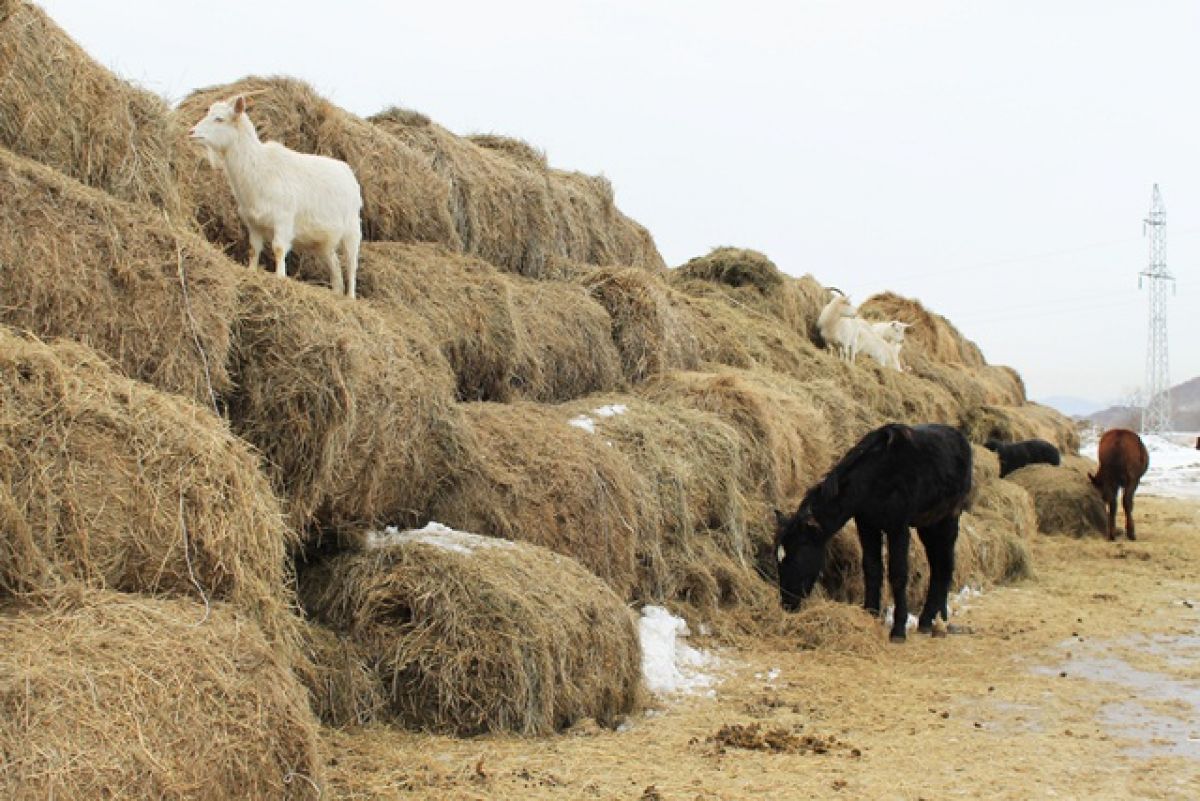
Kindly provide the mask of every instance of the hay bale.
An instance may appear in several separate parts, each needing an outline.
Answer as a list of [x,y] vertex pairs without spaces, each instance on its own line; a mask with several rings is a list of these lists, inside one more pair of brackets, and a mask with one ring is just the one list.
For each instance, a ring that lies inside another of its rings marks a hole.
[[117,375],[95,353],[67,340],[50,345],[9,333],[0,326],[0,484],[6,532],[14,531],[0,552],[0,586],[6,594],[39,591],[69,581],[130,592],[186,596],[195,600],[226,601],[256,616],[270,635],[287,635],[293,598],[285,558],[296,537],[284,524],[278,504],[259,468],[258,455],[229,432],[224,422],[202,407]]
[[829,424],[813,399],[797,384],[791,385],[795,392],[784,391],[771,383],[778,380],[767,373],[727,369],[719,372],[678,372],[657,376],[637,388],[637,395],[662,404],[683,406],[715,414],[735,428],[742,439],[745,469],[741,478],[744,492],[776,506],[783,506],[803,493],[832,462],[834,456]]
[[448,188],[449,211],[466,252],[485,259],[502,268],[534,278],[547,277],[552,257],[560,257],[591,265],[618,264],[659,271],[664,264],[647,230],[617,210],[608,179],[547,168],[544,156],[520,141],[495,137],[460,138],[421,115],[393,107],[369,119],[379,128],[426,156]]
[[126,375],[213,406],[213,393],[221,394],[231,387],[226,364],[239,275],[224,257],[193,234],[169,223],[150,209],[123,202],[71,180],[56,171],[0,148],[0,276],[0,322],[48,338],[63,336],[82,342],[112,358]]
[[275,490],[286,501],[289,517],[298,529],[313,523],[339,526],[422,519],[434,496],[453,480],[464,444],[459,411],[454,402],[454,377],[419,318],[394,310],[387,320],[368,306],[295,281],[282,281],[271,275],[246,273],[239,302],[230,370],[237,388],[228,398],[228,414],[235,432],[261,450]]
[[304,656],[295,667],[297,677],[308,691],[310,705],[323,725],[339,729],[366,725],[383,719],[387,700],[387,691],[378,673],[370,666],[368,656],[352,639],[318,623],[303,621],[300,629]]
[[[461,243],[447,209],[447,185],[433,171],[426,157],[367,122],[321,98],[310,86],[296,79],[248,77],[231,84],[197,90],[182,101],[172,113],[181,134],[201,119],[212,103],[240,93],[261,92],[252,98],[250,114],[263,141],[277,141],[300,152],[321,154],[347,162],[361,184],[363,199],[362,219],[364,239],[440,243],[461,250]],[[180,139],[178,177],[195,218],[209,240],[226,248],[233,257],[244,261],[248,254],[248,239],[224,174],[212,168],[200,149]]]
[[466,136],[466,140],[482,148],[499,153],[518,164],[537,169],[547,169],[549,165],[545,152],[518,138],[492,134],[474,134]]
[[182,207],[172,168],[178,134],[163,99],[121,80],[90,57],[36,5],[11,0],[0,17],[0,144],[24,156],[41,162],[79,181],[125,200],[154,205],[182,222]]
[[[422,320],[456,375],[459,400],[505,401],[520,399],[549,402],[567,400],[622,384],[617,352],[610,336],[611,323],[604,309],[575,284],[555,281],[536,281],[501,272],[491,264],[431,244],[367,243],[363,249],[360,297],[399,327],[407,326],[414,315]],[[327,284],[324,266],[303,258],[297,277]]]
[[606,309],[612,325],[611,334],[620,355],[624,375],[630,382],[639,382],[655,374],[676,370],[694,370],[701,366],[701,344],[695,332],[695,321],[685,300],[660,277],[652,273],[634,268],[613,267],[595,269],[579,278],[590,295]]
[[540,736],[558,731],[583,718],[594,718],[609,726],[636,706],[640,676],[640,650],[632,616],[619,597],[572,560],[538,547],[430,526],[421,531],[397,532],[370,540],[364,552],[341,554],[302,575],[301,594],[306,608],[329,625],[343,631],[366,652],[388,691],[389,713],[404,726],[463,735],[500,731]]
[[457,398],[464,401],[485,400],[504,402],[514,399],[516,387],[535,384],[536,366],[532,349],[517,318],[511,282],[491,265],[438,246],[389,243],[368,243],[363,247],[359,296],[388,319],[395,310],[419,317],[428,328],[457,378]]
[[678,268],[678,277],[682,279],[695,279],[723,284],[735,288],[751,286],[764,295],[784,286],[785,276],[768,257],[757,251],[728,247],[714,248],[708,255],[693,258]]
[[965,433],[971,441],[983,443],[990,439],[1012,442],[1035,438],[1043,439],[1055,444],[1064,455],[1077,454],[1079,447],[1079,434],[1075,425],[1068,417],[1049,407],[1032,402],[1027,402],[1018,406],[999,406],[984,404],[971,409],[964,424]]
[[559,409],[524,402],[511,404],[472,403],[462,405],[463,420],[476,450],[461,464],[459,480],[433,502],[431,517],[455,528],[538,545],[572,557],[604,579],[621,598],[628,598],[636,582],[635,551],[639,533],[658,519],[657,500],[648,482],[634,470],[628,459],[604,440],[568,423]]
[[519,395],[536,401],[551,402],[577,398],[591,393],[616,389],[623,384],[620,357],[611,336],[611,322],[603,307],[590,298],[584,288],[571,283],[517,279],[513,300],[522,332],[533,354],[532,377],[518,388]]
[[48,598],[45,606],[6,606],[0,614],[0,754],[0,795],[13,800],[56,798],[257,799],[318,799],[324,776],[316,722],[286,660],[266,642],[258,628],[224,605],[215,605],[209,614],[196,603],[76,589]]
[[1083,536],[1093,533],[1107,533],[1107,514],[1102,500],[1083,472],[1065,465],[1059,466],[1037,464],[1025,466],[1004,477],[1025,489],[1032,499],[1036,510],[1038,530],[1044,533]]
[[750,568],[755,562],[754,546],[746,526],[750,509],[738,480],[743,471],[742,441],[737,430],[714,414],[681,406],[655,403],[626,395],[601,395],[554,407],[562,422],[594,428],[595,436],[625,456],[637,475],[643,479],[654,501],[646,510],[648,517],[634,534],[638,577],[631,599],[645,603],[687,602],[706,613],[733,604],[736,597],[753,594],[742,585],[759,579]]
[[815,343],[819,338],[816,322],[820,312],[830,295],[810,274],[796,280],[782,273],[770,259],[758,251],[720,246],[704,256],[694,258],[669,273],[669,281],[684,292],[700,297],[718,295],[734,305],[776,318],[798,336]]

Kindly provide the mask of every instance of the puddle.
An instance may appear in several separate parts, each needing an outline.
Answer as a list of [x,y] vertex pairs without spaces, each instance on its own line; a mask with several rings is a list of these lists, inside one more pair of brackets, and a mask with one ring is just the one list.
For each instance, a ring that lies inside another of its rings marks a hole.
[[[1134,637],[1104,644],[1088,643],[1086,649],[1073,640],[1063,644],[1072,653],[1065,661],[1055,667],[1037,666],[1032,672],[1042,675],[1058,675],[1063,672],[1072,677],[1113,684],[1130,691],[1131,699],[1104,704],[1099,711],[1099,721],[1111,734],[1132,740],[1135,744],[1124,749],[1128,755],[1142,757],[1180,756],[1200,760],[1200,683],[1137,667],[1115,654],[1124,649],[1151,654],[1162,660],[1170,668],[1191,669],[1200,657],[1200,635],[1155,635]],[[1175,714],[1161,711],[1164,703],[1179,709]]]

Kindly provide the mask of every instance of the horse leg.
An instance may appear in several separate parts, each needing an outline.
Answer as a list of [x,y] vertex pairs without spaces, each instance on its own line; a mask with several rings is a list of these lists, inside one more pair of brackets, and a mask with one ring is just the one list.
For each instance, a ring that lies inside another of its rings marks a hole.
[[910,535],[908,526],[900,525],[887,532],[888,544],[888,577],[893,597],[894,608],[893,623],[889,638],[894,642],[903,642],[906,638],[906,630],[908,614],[907,593],[909,563],[908,558]]
[[1127,485],[1122,494],[1122,504],[1124,512],[1126,532],[1128,539],[1132,541],[1136,539],[1133,516],[1134,494],[1139,483],[1136,480]]
[[879,615],[881,608],[881,588],[883,575],[882,552],[882,532],[878,528],[870,526],[856,519],[856,524],[862,552],[862,568],[864,580],[864,608],[875,616]]
[[930,568],[930,576],[925,603],[918,620],[918,630],[925,633],[932,632],[934,619],[940,613],[947,622],[949,618],[947,599],[953,577],[956,539],[958,535],[959,519],[955,516],[926,527],[919,528],[918,532],[925,549]]
[[1115,523],[1118,503],[1117,498],[1118,487],[1111,490],[1111,493],[1106,495],[1105,502],[1108,514],[1107,529],[1107,534],[1110,542],[1116,539]]

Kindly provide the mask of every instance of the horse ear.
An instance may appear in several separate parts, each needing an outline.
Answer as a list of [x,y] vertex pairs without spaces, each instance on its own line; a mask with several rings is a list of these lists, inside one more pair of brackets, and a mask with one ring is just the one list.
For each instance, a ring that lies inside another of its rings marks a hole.
[[897,424],[889,427],[886,442],[886,447],[891,448],[895,446],[899,443],[904,444],[912,444],[912,430],[908,426]]

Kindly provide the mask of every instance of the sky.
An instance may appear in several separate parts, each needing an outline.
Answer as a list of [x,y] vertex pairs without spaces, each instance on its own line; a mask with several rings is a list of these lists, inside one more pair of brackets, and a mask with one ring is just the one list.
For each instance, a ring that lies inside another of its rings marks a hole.
[[1192,0],[995,0],[991,2],[855,0],[522,0],[413,4],[376,1],[208,2],[51,0],[38,4],[99,62],[175,103],[193,90],[255,74],[300,77],[337,105],[364,117],[393,105],[419,110],[457,134],[496,133],[522,138],[545,152],[554,167],[605,175],[613,182],[619,207],[648,228],[670,267],[723,245],[759,249],[791,275],[809,274],[860,301],[887,290],[915,298],[948,318],[994,362],[1020,371],[1032,398],[1067,395],[1103,402],[1132,399],[1144,384],[1149,302],[1137,279],[1149,262],[1142,222],[1157,182],[1167,209],[1167,267],[1176,279],[1167,303],[1171,383],[1200,376],[1200,316],[1188,312],[1200,293],[1200,108],[1194,83],[1200,72],[1200,4]]

